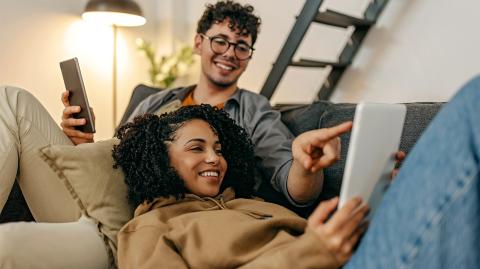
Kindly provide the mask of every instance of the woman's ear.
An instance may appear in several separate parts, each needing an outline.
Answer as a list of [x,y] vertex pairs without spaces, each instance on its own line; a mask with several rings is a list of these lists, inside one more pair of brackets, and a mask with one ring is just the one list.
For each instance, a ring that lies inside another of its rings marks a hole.
[[201,50],[203,38],[202,37],[199,33],[197,33],[194,38],[194,53],[198,55],[201,55]]

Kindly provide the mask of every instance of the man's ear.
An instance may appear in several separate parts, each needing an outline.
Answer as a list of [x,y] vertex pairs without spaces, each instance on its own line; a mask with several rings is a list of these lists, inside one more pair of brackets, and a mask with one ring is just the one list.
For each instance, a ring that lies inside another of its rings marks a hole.
[[201,35],[197,33],[194,38],[194,53],[198,55],[202,54],[201,53],[201,48],[203,39]]

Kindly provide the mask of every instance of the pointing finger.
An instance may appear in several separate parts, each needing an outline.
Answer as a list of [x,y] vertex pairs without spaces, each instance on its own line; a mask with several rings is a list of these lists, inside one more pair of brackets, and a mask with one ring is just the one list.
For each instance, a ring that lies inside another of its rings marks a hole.
[[312,131],[315,135],[312,136],[312,138],[311,143],[316,146],[322,146],[322,144],[343,134],[351,130],[352,126],[352,122],[348,121],[333,127],[320,129]]

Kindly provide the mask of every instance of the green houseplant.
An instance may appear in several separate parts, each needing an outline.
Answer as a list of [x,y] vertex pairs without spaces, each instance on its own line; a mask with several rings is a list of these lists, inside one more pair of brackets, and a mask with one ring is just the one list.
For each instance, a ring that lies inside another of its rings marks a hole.
[[149,62],[150,66],[148,71],[151,85],[163,89],[169,88],[174,82],[178,78],[186,75],[190,67],[194,62],[193,48],[187,45],[180,45],[179,48],[170,54],[162,56],[157,60],[156,53],[151,43],[142,39],[138,39],[136,40],[138,50],[144,54]]

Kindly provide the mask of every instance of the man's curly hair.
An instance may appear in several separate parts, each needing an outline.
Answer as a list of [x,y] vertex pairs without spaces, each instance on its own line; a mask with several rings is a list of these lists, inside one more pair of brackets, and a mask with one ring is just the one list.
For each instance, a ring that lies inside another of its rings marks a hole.
[[228,18],[230,22],[229,27],[232,31],[237,32],[241,35],[244,36],[251,34],[252,38],[252,45],[255,44],[261,22],[260,18],[253,14],[254,8],[253,6],[247,4],[243,6],[230,0],[226,1],[220,1],[214,4],[207,4],[204,12],[198,23],[197,29],[197,33],[205,34],[210,29],[213,24],[222,22]]
[[220,192],[229,187],[233,188],[237,197],[251,197],[253,193],[254,181],[254,161],[253,146],[245,130],[234,122],[225,111],[213,107],[209,105],[200,105],[183,107],[173,112],[160,115],[148,114],[135,117],[134,121],[121,126],[115,135],[121,142],[113,148],[114,168],[121,167],[125,175],[125,181],[128,187],[128,200],[135,207],[146,201],[151,201],[155,198],[173,195],[178,199],[183,197],[188,191],[185,186],[184,182],[176,171],[170,164],[168,149],[166,142],[175,140],[175,133],[187,122],[194,119],[203,120],[209,124],[212,129],[219,138],[222,154],[228,165],[225,177],[220,188]]

